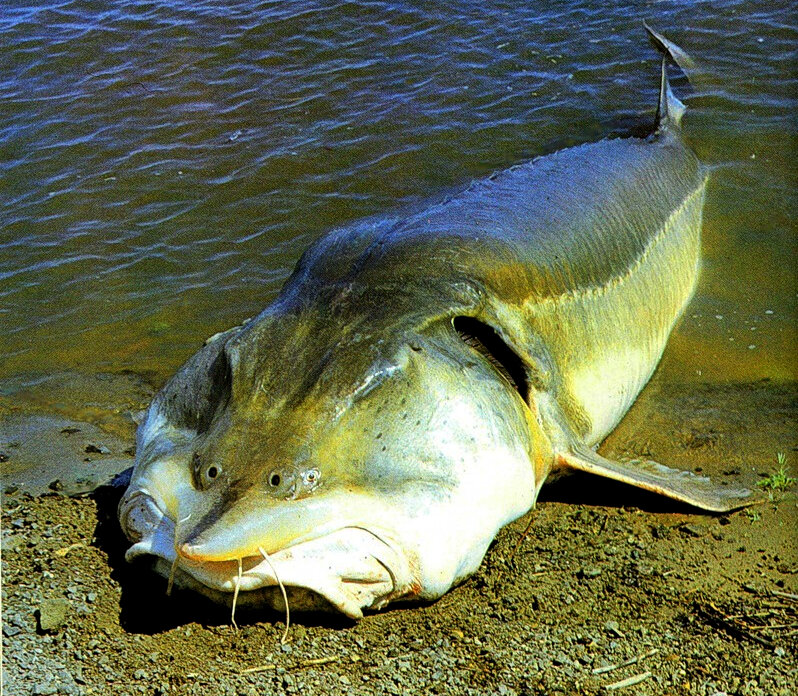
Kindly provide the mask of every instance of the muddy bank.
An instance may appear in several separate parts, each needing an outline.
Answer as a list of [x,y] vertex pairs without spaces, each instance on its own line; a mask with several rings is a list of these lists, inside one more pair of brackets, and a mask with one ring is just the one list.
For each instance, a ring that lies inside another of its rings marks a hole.
[[35,495],[52,492],[74,495],[84,494],[112,480],[116,474],[134,465],[136,425],[156,390],[152,378],[124,370],[120,373],[85,374],[76,372],[64,372],[40,376],[22,376],[0,383],[0,461],[2,465],[2,491],[10,493],[27,493]]
[[[165,582],[142,567],[123,562],[124,543],[114,517],[120,490],[105,486],[86,499],[51,494],[34,498],[21,490],[3,495],[2,529],[4,694],[247,694],[292,693],[343,694],[600,694],[613,685],[623,694],[792,694],[798,678],[798,502],[794,488],[746,511],[715,517],[623,486],[584,476],[575,476],[546,488],[537,509],[502,531],[476,575],[432,605],[393,609],[354,623],[333,616],[294,615],[287,645],[280,645],[284,619],[276,613],[238,612],[239,631],[231,627],[229,613],[188,592],[165,596]],[[777,468],[777,452],[785,453],[787,468],[797,476],[798,386],[768,382],[723,386],[658,386],[655,380],[601,450],[611,456],[646,457],[750,487]],[[132,446],[132,429],[117,434],[124,445]]]

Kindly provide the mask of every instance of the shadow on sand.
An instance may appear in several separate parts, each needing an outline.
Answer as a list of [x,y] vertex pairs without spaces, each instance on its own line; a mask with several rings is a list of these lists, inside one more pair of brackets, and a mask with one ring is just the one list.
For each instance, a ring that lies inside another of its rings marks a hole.
[[[216,602],[194,591],[176,588],[167,596],[167,580],[156,573],[147,561],[128,563],[125,559],[125,552],[130,545],[117,520],[117,507],[128,482],[121,475],[113,484],[97,488],[92,495],[97,507],[97,521],[94,533],[94,545],[107,555],[112,579],[119,583],[121,590],[119,623],[128,633],[155,634],[197,622],[205,627],[231,625],[231,607]],[[291,612],[291,622],[307,626],[318,626],[336,629],[351,627],[354,622],[341,614],[317,611]],[[236,608],[236,624],[243,626],[268,621],[283,625],[284,614],[267,606],[248,606],[242,603]],[[289,606],[291,596],[289,588]]]

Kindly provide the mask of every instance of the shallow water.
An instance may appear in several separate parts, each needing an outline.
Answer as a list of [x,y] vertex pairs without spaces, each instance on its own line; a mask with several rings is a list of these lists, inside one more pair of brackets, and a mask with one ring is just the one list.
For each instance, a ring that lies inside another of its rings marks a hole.
[[682,78],[673,82],[689,106],[684,130],[703,160],[715,166],[705,211],[705,264],[700,289],[669,346],[663,370],[678,380],[714,381],[795,378],[796,314],[796,93],[793,14],[789,2],[625,3],[615,10],[595,1],[538,3],[242,2],[56,0],[6,3],[0,9],[0,312],[3,336],[0,381],[61,372],[145,372],[162,382],[210,335],[255,314],[272,299],[306,244],[329,228],[463,186],[472,179],[567,145],[590,141],[651,121],[656,103],[658,59],[641,29],[644,17],[691,53],[707,72],[691,92]]

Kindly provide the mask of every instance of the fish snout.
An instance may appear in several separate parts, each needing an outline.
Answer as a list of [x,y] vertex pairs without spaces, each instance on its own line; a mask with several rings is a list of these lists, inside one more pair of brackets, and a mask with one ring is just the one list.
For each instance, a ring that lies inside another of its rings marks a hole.
[[[216,556],[207,554],[207,552],[204,552],[203,545],[196,545],[188,542],[176,544],[176,550],[179,557],[191,561],[203,563],[218,562],[220,559]],[[231,560],[227,558],[223,558],[222,561]]]

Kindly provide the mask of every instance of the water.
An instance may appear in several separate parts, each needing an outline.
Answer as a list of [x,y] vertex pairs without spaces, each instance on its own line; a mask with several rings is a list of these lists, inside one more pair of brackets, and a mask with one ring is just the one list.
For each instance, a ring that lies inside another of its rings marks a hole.
[[614,8],[600,2],[242,2],[57,0],[50,2],[3,2],[0,16],[0,381],[34,379],[62,373],[145,372],[161,383],[210,335],[257,313],[273,299],[302,250],[325,230],[366,215],[391,211],[545,152],[618,133],[654,117],[658,61],[641,28],[644,17],[691,53],[710,74],[691,94],[682,79],[674,83],[690,107],[684,129],[702,159],[716,165],[705,210],[705,266],[699,291],[669,347],[663,369],[674,379],[712,381],[795,378],[796,308],[796,34],[790,2],[626,3]]

